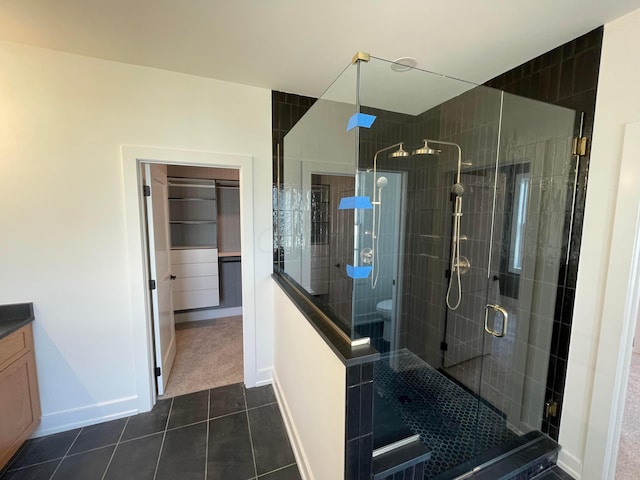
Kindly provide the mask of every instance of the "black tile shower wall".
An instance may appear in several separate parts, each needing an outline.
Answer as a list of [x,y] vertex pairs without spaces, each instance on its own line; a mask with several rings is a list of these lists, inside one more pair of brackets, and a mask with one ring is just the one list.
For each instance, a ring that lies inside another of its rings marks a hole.
[[[272,178],[274,189],[278,179],[278,168],[282,166],[282,154],[278,158],[278,148],[282,152],[285,135],[290,131],[297,122],[311,107],[317,99],[310,97],[276,91],[272,91],[272,153],[273,157]],[[274,271],[277,271],[277,266],[283,259],[278,257],[276,237],[278,231],[274,215],[274,223],[273,227],[274,235]]]
[[277,145],[282,145],[285,136],[297,122],[309,109],[316,101],[316,98],[287,93],[276,91],[272,91],[272,137],[274,164],[274,181],[276,178],[276,171]]
[[424,462],[411,466],[405,469],[388,476],[378,478],[377,476],[375,480],[423,480],[424,474]]
[[[513,69],[487,82],[489,86],[515,94],[570,108],[577,112],[575,135],[579,135],[580,113],[584,111],[583,136],[592,137],[603,31],[600,27]],[[543,420],[543,431],[557,440],[563,398],[578,267],[582,234],[590,156],[589,148],[586,156],[580,158],[577,178],[575,206],[569,243],[564,245],[563,258],[567,258],[568,247],[568,263],[560,268],[550,357],[547,381],[547,400],[559,402],[558,416]],[[569,236],[570,221],[565,221],[565,239]],[[571,219],[571,206],[567,205],[567,220]]]
[[370,362],[347,367],[346,429],[345,450],[345,480],[370,480],[372,471],[373,435],[373,397],[374,393],[373,386],[373,362]]

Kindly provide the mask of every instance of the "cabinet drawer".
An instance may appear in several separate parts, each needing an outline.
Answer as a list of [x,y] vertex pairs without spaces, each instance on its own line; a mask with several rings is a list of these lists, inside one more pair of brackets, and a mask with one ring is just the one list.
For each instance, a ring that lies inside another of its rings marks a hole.
[[212,289],[178,292],[174,292],[173,296],[174,304],[174,310],[185,310],[189,309],[211,307],[219,305],[219,289]]
[[174,292],[184,292],[186,291],[219,289],[219,276],[201,276],[199,277],[189,277],[183,278],[179,277],[174,280],[173,287]]
[[193,249],[171,250],[171,264],[184,264],[205,263],[218,262],[218,250],[210,248],[208,249]]
[[28,351],[32,349],[33,345],[32,326],[28,324],[4,338],[0,342],[0,370],[1,370]]
[[171,273],[179,278],[188,277],[193,277],[218,275],[218,262],[207,262],[205,263],[196,263],[174,264],[171,265]]

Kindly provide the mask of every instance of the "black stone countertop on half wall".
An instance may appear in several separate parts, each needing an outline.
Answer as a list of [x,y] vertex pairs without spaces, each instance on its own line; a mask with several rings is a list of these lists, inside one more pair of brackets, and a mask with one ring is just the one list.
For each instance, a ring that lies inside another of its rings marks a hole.
[[33,321],[35,319],[33,311],[33,303],[21,303],[17,304],[0,305],[0,340]]

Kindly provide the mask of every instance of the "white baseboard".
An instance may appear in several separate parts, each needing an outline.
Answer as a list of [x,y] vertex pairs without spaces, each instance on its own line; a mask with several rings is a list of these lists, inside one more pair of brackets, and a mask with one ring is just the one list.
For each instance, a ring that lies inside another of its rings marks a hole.
[[570,474],[574,479],[579,480],[581,479],[582,466],[582,462],[576,457],[565,451],[561,449],[558,456],[558,464],[560,468]]
[[85,426],[91,425],[129,416],[138,413],[138,396],[131,396],[115,400],[47,414],[42,415],[41,423],[32,436],[33,438],[61,432]]
[[212,309],[189,311],[174,314],[175,323],[180,323],[206,320],[242,315],[243,310],[241,306],[237,307],[233,307],[218,309]]
[[273,385],[278,404],[293,451],[302,480],[313,480],[313,476],[301,442],[294,423],[293,422],[287,402],[280,388],[280,387],[275,370],[273,372]]
[[270,366],[269,368],[261,369],[257,371],[256,386],[261,386],[268,385],[273,383],[273,370]]

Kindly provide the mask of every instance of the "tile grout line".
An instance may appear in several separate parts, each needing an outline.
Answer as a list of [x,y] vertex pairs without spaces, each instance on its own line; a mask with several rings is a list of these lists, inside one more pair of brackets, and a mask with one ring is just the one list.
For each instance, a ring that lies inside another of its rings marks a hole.
[[127,418],[124,425],[119,437],[115,445],[115,447],[106,466],[105,470],[101,479],[102,480],[104,480],[106,476],[108,470],[111,464],[121,440],[125,430],[131,417],[127,417]]
[[278,403],[276,402],[278,401],[273,401],[275,402],[264,403],[266,404],[257,405],[253,407],[249,408],[246,409],[248,410],[253,410],[267,406],[273,405]]
[[295,462],[290,464],[289,464],[275,469],[268,472],[266,472],[262,474],[255,478],[260,478],[273,473],[278,472],[282,470],[286,469],[292,466],[297,466],[297,463]]
[[[214,417],[209,418],[209,420],[215,420],[227,417],[238,414],[240,414],[248,409],[244,408],[243,409],[230,413]],[[201,422],[196,422],[199,423]]]
[[243,385],[243,398],[245,406],[245,411],[247,422],[249,437],[252,453],[253,464],[254,468],[255,478],[257,478],[257,470],[253,440],[251,431],[251,427],[248,412],[246,397],[246,389]]
[[205,446],[205,463],[204,476],[204,480],[207,480],[208,472],[208,453],[209,437],[210,421],[209,417],[210,413],[211,391],[210,388],[208,392],[207,411],[207,420]]
[[163,437],[162,439],[154,472],[153,479],[154,480],[156,479],[159,466],[160,460],[164,446],[165,439],[166,437],[167,429],[171,416],[174,401],[174,397],[171,398],[171,403],[168,414],[163,433]]
[[79,431],[74,439],[68,448],[66,452],[60,460],[60,461],[56,467],[56,468],[49,479],[53,479],[59,468],[62,463],[67,456],[69,452],[83,431],[85,427],[82,427]]

